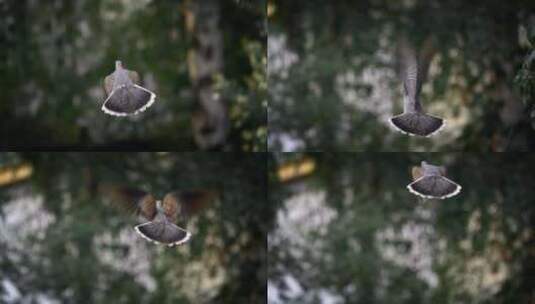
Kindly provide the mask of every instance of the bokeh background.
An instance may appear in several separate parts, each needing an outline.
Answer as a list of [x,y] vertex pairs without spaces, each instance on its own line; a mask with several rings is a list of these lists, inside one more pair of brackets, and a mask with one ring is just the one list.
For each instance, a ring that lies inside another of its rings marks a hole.
[[[0,60],[0,147],[77,147],[127,149],[144,149],[190,151],[201,147],[207,149],[256,151],[265,150],[267,105],[266,54],[267,36],[264,1],[227,0],[223,1],[207,0],[201,2],[190,0],[153,1],[149,0],[56,0],[50,1],[8,0],[0,2],[1,21]],[[114,71],[114,61],[121,59],[127,69],[138,71],[144,86],[158,94],[154,105],[142,114],[132,118],[118,118],[104,114],[100,109],[105,97],[102,85],[103,78]],[[194,140],[193,119],[199,128],[195,132],[201,136],[213,130],[226,132],[213,144],[204,145]],[[200,94],[202,85],[211,94]],[[201,106],[203,97],[206,101],[211,107]],[[202,115],[209,112],[209,119]]]
[[[196,153],[1,153],[0,158],[0,303],[9,303],[266,303],[267,236],[268,224],[266,220],[274,212],[266,202],[266,156],[262,154],[241,155],[228,153],[206,154]],[[193,235],[189,243],[171,248],[151,243],[140,237],[132,228],[140,221],[135,217],[118,210],[108,194],[100,189],[108,189],[114,185],[127,186],[143,189],[162,199],[164,194],[174,189],[208,189],[220,192],[220,197],[177,224],[190,230]]]
[[[530,154],[393,153],[317,154],[276,154],[270,161],[269,201],[278,207],[275,224],[268,236],[269,265],[268,270],[268,303],[366,303],[535,303],[535,293],[533,287],[535,250],[533,230],[535,219],[533,199],[535,195],[535,157]],[[445,200],[424,200],[410,193],[405,187],[410,183],[410,167],[423,161],[447,166],[449,178],[461,184],[463,188],[459,195]]]
[[[268,148],[272,151],[530,151],[535,149],[535,7],[534,1],[514,0],[510,1],[492,0],[467,1],[461,0],[406,0],[402,1],[364,0],[319,1],[301,0],[268,0],[269,35],[268,40],[269,116],[269,133]],[[396,52],[398,37],[404,33],[418,50],[428,40],[434,45],[428,80],[424,85],[421,97],[425,111],[447,119],[447,127],[431,139],[408,137],[392,129],[387,122],[389,117],[402,111],[401,85],[396,72],[397,61]]]

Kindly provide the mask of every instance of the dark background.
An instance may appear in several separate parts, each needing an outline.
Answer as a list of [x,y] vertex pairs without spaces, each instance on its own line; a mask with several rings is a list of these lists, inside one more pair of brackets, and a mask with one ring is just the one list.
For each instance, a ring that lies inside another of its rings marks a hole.
[[[272,212],[266,201],[266,158],[264,154],[195,153],[2,153],[0,157],[0,302],[5,303],[264,303],[266,298],[266,238],[268,227],[266,220]],[[220,191],[220,198],[179,223],[194,234],[187,244],[171,248],[147,242],[132,229],[138,222],[137,218],[119,211],[105,190],[114,185],[136,187],[152,193],[159,199],[166,193],[175,189],[207,189]]]
[[[269,102],[269,150],[274,151],[530,151],[535,150],[535,80],[535,6],[533,1],[514,0],[510,1],[490,0],[473,1],[445,0],[385,1],[381,0],[301,1],[269,0],[268,5],[269,35],[268,52]],[[409,137],[391,129],[387,121],[389,117],[402,111],[401,83],[395,72],[397,40],[402,33],[407,34],[409,41],[419,49],[427,39],[432,39],[435,50],[429,76],[421,96],[424,110],[447,120],[447,128],[431,138]]]
[[[306,154],[280,154],[270,161],[269,203],[279,206],[276,224],[268,236],[269,265],[268,276],[268,295],[270,303],[489,303],[533,303],[535,299],[533,280],[535,272],[533,261],[535,257],[533,236],[535,184],[535,159],[534,155],[515,153],[490,155],[470,153],[353,153],[310,153]],[[447,167],[448,177],[463,187],[459,195],[443,200],[424,200],[410,193],[405,187],[411,182],[410,167],[423,161]],[[290,177],[288,168],[304,168],[303,163],[315,162],[315,169]],[[282,180],[277,176],[286,171]]]
[[[190,151],[198,149],[192,138],[191,116],[199,107],[189,74],[191,70],[191,54],[199,51],[196,36],[187,30],[186,15],[197,21],[198,29],[207,25],[211,20],[196,15],[191,6],[192,1],[171,1],[59,0],[51,1],[9,0],[0,2],[0,55],[0,148],[57,147],[132,149],[148,149]],[[226,140],[216,149],[240,151],[265,151],[266,126],[267,86],[265,74],[266,54],[265,3],[258,1],[225,0],[221,1],[205,1],[219,18],[214,53],[222,52],[222,70],[212,75],[213,87],[226,105],[229,119],[229,133]],[[105,77],[114,71],[114,61],[120,59],[127,69],[138,71],[145,86],[157,94],[155,105],[133,118],[118,118],[104,114],[100,109],[105,98],[102,82]],[[208,66],[209,62],[197,62],[195,70]]]

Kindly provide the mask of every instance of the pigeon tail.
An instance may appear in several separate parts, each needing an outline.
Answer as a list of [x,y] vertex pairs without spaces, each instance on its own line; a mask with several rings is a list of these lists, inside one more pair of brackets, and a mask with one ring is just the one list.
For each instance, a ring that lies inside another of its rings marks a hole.
[[157,220],[138,225],[134,227],[137,233],[150,242],[154,242],[160,244],[164,244],[170,247],[182,244],[186,242],[190,239],[191,235],[189,231],[185,230],[170,222],[165,220],[161,221]]
[[451,197],[456,195],[460,192],[462,187],[456,183],[450,180],[445,177],[437,175],[433,175],[429,176],[424,176],[418,179],[407,186],[408,190],[412,193],[421,197],[425,198],[434,199],[443,199]]
[[424,113],[414,112],[404,113],[393,117],[389,119],[391,125],[401,132],[413,136],[415,135],[420,136],[429,137],[435,134],[441,130],[445,125],[445,120],[441,118],[430,115]]
[[113,90],[102,106],[102,111],[110,115],[117,116],[123,116],[134,115],[144,111],[154,103],[156,95],[152,92],[136,84],[124,85]]

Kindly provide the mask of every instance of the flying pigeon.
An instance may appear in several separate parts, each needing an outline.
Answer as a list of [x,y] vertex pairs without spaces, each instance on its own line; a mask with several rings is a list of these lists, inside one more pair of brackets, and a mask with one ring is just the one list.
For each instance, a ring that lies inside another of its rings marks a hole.
[[175,224],[177,220],[178,214],[184,217],[193,213],[205,207],[216,195],[215,191],[203,190],[180,190],[171,192],[165,195],[162,201],[156,200],[153,195],[144,191],[137,189],[121,187],[115,187],[112,193],[114,202],[127,211],[139,215],[144,219],[144,223],[138,225],[134,227],[135,231],[148,241],[166,245],[170,247],[182,244],[188,241],[191,237],[191,233]]
[[424,113],[419,97],[422,85],[426,77],[430,61],[433,53],[431,44],[431,40],[427,40],[420,57],[420,60],[417,59],[417,53],[409,44],[405,39],[400,39],[399,48],[400,46],[400,61],[401,75],[403,83],[403,95],[404,109],[402,114],[390,118],[389,121],[393,127],[403,133],[413,136],[413,135],[428,137],[434,135],[446,125],[444,119]]
[[107,95],[107,98],[101,108],[107,114],[115,116],[125,116],[138,114],[148,108],[154,103],[156,95],[149,90],[139,85],[139,75],[137,72],[128,70],[123,68],[121,61],[116,61],[115,66],[115,71],[104,79],[104,88]]
[[445,177],[446,173],[445,167],[441,166],[434,166],[422,161],[421,163],[421,167],[416,166],[412,168],[412,172],[413,182],[408,185],[407,187],[410,192],[424,198],[431,198],[445,199],[456,195],[460,192],[462,187],[456,183]]

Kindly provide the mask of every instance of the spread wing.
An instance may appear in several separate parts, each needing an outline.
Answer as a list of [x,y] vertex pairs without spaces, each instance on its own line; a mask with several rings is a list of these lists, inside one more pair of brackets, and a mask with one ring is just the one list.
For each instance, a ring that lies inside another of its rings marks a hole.
[[111,74],[105,77],[104,82],[104,89],[106,93],[106,95],[110,95],[110,94],[113,90],[114,77],[114,73]]
[[404,94],[408,97],[407,101],[410,105],[407,105],[410,109],[418,112],[422,112],[422,107],[418,97],[420,93],[423,84],[427,78],[430,63],[436,52],[433,42],[433,37],[429,36],[417,50],[405,35],[400,35],[399,39],[398,48],[399,63],[398,67],[402,79]]
[[141,215],[145,217],[146,219],[151,220],[156,216],[156,200],[152,195],[144,191],[138,189],[120,186],[111,186],[107,185],[102,187],[103,193],[104,195],[108,196],[115,205],[124,211],[131,214]]
[[409,97],[414,100],[417,96],[419,92],[420,85],[419,80],[419,71],[418,66],[417,55],[416,51],[410,44],[406,36],[401,35],[399,41],[399,54],[401,63],[400,66],[401,70],[400,72],[403,84],[404,91],[405,95]]
[[176,221],[179,212],[182,216],[188,216],[196,213],[208,206],[213,200],[217,196],[217,192],[209,190],[179,190],[168,193],[163,200],[163,205],[164,211],[169,220]]
[[423,170],[418,166],[413,166],[412,169],[412,176],[414,182],[416,180],[423,176]]
[[423,84],[427,79],[430,64],[437,50],[434,44],[433,36],[428,36],[424,41],[421,47],[419,56],[418,61],[419,65],[418,74],[418,86],[417,90],[420,91]]
[[128,71],[128,76],[132,81],[135,84],[139,84],[140,80],[139,74],[135,71],[130,70],[126,70]]

